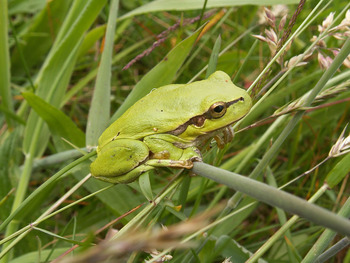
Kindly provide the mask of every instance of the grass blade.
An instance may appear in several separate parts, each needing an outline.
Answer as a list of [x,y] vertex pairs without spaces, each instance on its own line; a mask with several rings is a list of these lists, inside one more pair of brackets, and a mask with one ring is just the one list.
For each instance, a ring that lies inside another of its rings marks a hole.
[[21,93],[31,107],[35,110],[40,117],[45,120],[45,121],[49,127],[52,134],[58,136],[62,137],[79,147],[83,147],[85,144],[85,135],[75,124],[70,118],[61,111],[53,106],[47,103],[42,99],[34,94],[30,92]]
[[246,194],[261,201],[289,212],[305,218],[315,223],[334,230],[343,235],[350,235],[350,220],[335,214],[327,210],[312,204],[300,198],[278,189],[243,176],[202,163],[195,163],[193,170],[195,173],[218,182],[226,185],[235,190]]
[[208,65],[208,68],[206,74],[206,78],[207,78],[213,73],[216,71],[217,63],[220,50],[221,46],[221,36],[219,35],[214,45],[211,55]]
[[[326,229],[319,238],[314,244],[312,248],[310,249],[308,253],[304,258],[302,262],[303,263],[308,263],[315,262],[315,258],[319,256],[329,245],[332,241],[336,235],[336,232],[333,231],[329,229]],[[348,218],[349,218],[350,214],[350,199],[349,197],[343,206],[339,211],[338,215]]]
[[[0,40],[1,38],[0,45],[0,95],[2,99],[3,108],[12,113],[14,112],[11,93],[10,84],[10,61],[8,39],[8,15],[7,0],[0,0]],[[11,128],[13,125],[13,120],[9,114],[6,114],[6,111],[3,111],[5,114],[7,125]]]
[[117,16],[118,10],[119,0],[112,0],[110,8],[105,40],[105,44],[101,59],[101,63],[99,67],[96,82],[95,89],[92,100],[90,109],[87,129],[86,144],[87,146],[91,146],[96,145],[99,137],[102,133],[107,127],[109,119],[110,113],[110,92],[111,70],[112,61],[113,45],[116,23]]
[[[161,11],[166,11],[175,10],[179,11],[186,10],[203,9],[203,1],[173,0],[156,0],[137,8],[126,14],[120,17],[120,19],[124,19],[132,17],[138,15],[146,13]],[[260,0],[262,1],[256,0],[212,0],[208,2],[206,8],[226,7],[230,6],[253,5],[267,5],[265,6],[280,4],[295,4],[299,2],[298,0],[284,0],[286,1],[278,0]]]

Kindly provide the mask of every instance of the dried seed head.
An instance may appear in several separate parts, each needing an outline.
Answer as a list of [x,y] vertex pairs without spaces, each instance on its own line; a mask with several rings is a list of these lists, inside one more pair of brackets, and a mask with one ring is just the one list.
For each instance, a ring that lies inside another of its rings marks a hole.
[[287,5],[279,4],[278,5],[274,5],[271,10],[273,14],[277,17],[282,17],[288,14],[289,12],[288,6]]
[[321,69],[325,69],[330,68],[328,67],[332,64],[333,60],[332,58],[328,56],[323,56],[319,51],[318,53],[318,61]]
[[259,9],[258,14],[259,20],[259,24],[268,24],[272,27],[275,28],[275,22],[277,17],[282,17],[287,14],[288,14],[289,10],[287,6],[288,5],[274,5],[271,10],[267,8],[262,9],[262,8]]
[[307,62],[305,62],[301,61],[305,59],[306,58],[302,56],[304,55],[302,54],[295,56],[291,58],[287,61],[285,62],[284,66],[289,69],[290,68],[295,67],[302,66],[307,64]]
[[279,29],[280,32],[284,27],[286,22],[287,16],[288,15],[284,15],[280,21],[278,29]]
[[348,123],[345,128],[343,130],[336,143],[334,144],[329,153],[329,157],[336,157],[347,153],[350,152],[350,133],[345,139],[344,136]]
[[343,65],[348,68],[350,68],[350,55],[343,61]]
[[253,34],[252,36],[262,41],[267,42],[267,40],[264,36],[260,35],[255,35]]
[[274,14],[267,8],[264,8],[265,12],[265,19],[268,24],[273,28],[276,28],[276,23],[275,25],[276,19],[276,18]]
[[332,49],[331,51],[335,57],[336,56],[337,56],[340,50],[339,48],[334,48],[336,49]]
[[341,83],[341,84],[327,89],[323,91],[318,95],[316,97],[314,102],[319,102],[324,100],[330,98],[334,97],[339,94],[347,91],[349,86],[350,86],[350,81],[348,81]]
[[294,40],[290,41],[287,45],[285,49],[285,51],[287,51],[291,48],[293,41]]
[[348,28],[350,25],[350,9],[348,10],[347,11],[345,17],[341,22],[339,25],[340,28],[344,30],[348,30],[350,28]]
[[301,109],[305,101],[304,96],[295,100],[288,104],[281,107],[274,112],[272,116],[278,116],[291,112]]
[[272,29],[267,30],[269,29],[265,29],[265,33],[268,39],[269,39],[275,43],[277,44],[278,42],[278,38],[276,32],[271,28]]
[[[322,23],[322,27],[318,29],[320,30],[318,31],[322,32],[332,24],[334,17],[334,12],[331,12],[327,17]],[[321,28],[322,31],[320,31]]]
[[275,54],[277,47],[277,43],[276,43],[269,39],[267,39],[267,43],[270,50],[271,54]]
[[327,47],[325,41],[321,39],[320,39],[317,44],[319,46],[317,47],[326,48]]
[[336,33],[332,34],[333,37],[339,40],[345,40],[344,36],[342,35],[344,34],[337,32],[339,33]]

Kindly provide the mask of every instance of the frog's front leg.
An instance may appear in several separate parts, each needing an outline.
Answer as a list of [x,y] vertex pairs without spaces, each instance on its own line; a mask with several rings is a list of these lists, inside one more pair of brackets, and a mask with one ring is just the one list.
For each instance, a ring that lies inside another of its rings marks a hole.
[[141,141],[129,139],[119,139],[110,142],[99,151],[98,149],[98,158],[90,165],[91,174],[100,180],[112,183],[128,183],[134,181],[140,175],[145,172],[155,168],[144,164],[149,156],[149,149],[146,144]]
[[185,142],[179,141],[178,137],[168,134],[161,134],[157,135],[153,135],[145,137],[143,141],[147,145],[151,152],[150,159],[144,164],[156,167],[168,167],[185,168],[189,169],[193,167],[193,161],[202,161],[200,151],[196,147],[192,146],[185,148],[178,147],[177,145],[184,145]]

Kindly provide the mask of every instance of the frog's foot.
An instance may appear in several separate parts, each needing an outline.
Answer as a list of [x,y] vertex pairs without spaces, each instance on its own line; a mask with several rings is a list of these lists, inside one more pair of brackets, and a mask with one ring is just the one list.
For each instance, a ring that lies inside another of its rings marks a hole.
[[143,164],[135,168],[129,172],[123,175],[118,176],[114,177],[99,176],[98,179],[109,183],[118,184],[125,184],[130,183],[136,180],[141,174],[146,172],[155,168],[156,167],[145,164]]
[[146,164],[155,167],[165,167],[182,168],[191,169],[193,166],[193,162],[190,160],[178,160],[160,159],[154,159],[147,161]]
[[221,132],[215,135],[214,138],[217,144],[218,148],[223,149],[225,145],[226,144],[232,141],[232,140],[234,136],[234,132],[232,127],[230,126],[228,126],[221,130]]

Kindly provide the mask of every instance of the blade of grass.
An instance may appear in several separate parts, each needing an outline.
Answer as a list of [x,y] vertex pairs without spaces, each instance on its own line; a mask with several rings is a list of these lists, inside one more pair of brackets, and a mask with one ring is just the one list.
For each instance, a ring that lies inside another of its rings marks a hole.
[[39,0],[34,0],[32,1],[9,1],[9,13],[10,15],[14,15],[17,13],[35,13],[43,8],[45,4],[45,1]]
[[107,127],[109,119],[110,113],[110,92],[111,72],[113,48],[113,44],[115,32],[117,15],[118,12],[119,0],[112,0],[111,3],[105,38],[104,47],[101,58],[101,62],[98,70],[95,88],[92,99],[91,106],[89,112],[88,122],[86,134],[86,144],[88,147],[97,145],[97,141],[99,137],[102,133]]
[[[187,10],[202,9],[203,7],[203,1],[174,0],[156,0],[137,8],[126,14],[120,17],[120,20],[132,17],[138,15],[146,13],[161,11],[166,11],[175,10],[179,11],[183,10]],[[265,6],[280,4],[295,4],[299,2],[298,0],[283,0],[285,1],[279,0],[210,0],[207,5],[206,8],[226,7],[230,6],[251,5],[267,5]]]
[[[90,0],[86,1],[74,1],[67,19],[61,28],[66,34],[59,33],[58,35],[62,37],[55,40],[60,43],[54,46],[51,50],[47,58],[38,75],[36,82],[38,86],[36,94],[47,102],[58,107],[62,100],[75,64],[76,54],[85,33],[93,22],[95,18],[104,5],[105,1]],[[46,128],[42,127],[43,124],[36,114],[31,113],[28,119],[24,139],[24,151],[28,154],[30,147],[37,148],[30,153],[36,156],[40,155],[45,148],[47,139],[49,135]],[[33,145],[37,136],[41,138],[41,144],[36,146]],[[67,25],[68,20],[72,23]],[[40,132],[40,135],[35,134]]]
[[340,160],[328,174],[325,180],[331,189],[332,188],[341,182],[348,173],[349,173],[350,169],[349,162],[350,164],[350,153],[348,153]]
[[207,4],[208,0],[204,0],[204,2],[202,6],[201,14],[200,15],[200,19],[199,19],[197,24],[197,28],[199,28],[203,17],[203,15],[205,11]]
[[[329,245],[335,237],[337,233],[329,229],[326,229],[314,244],[302,261],[302,263],[308,263],[315,262],[315,260]],[[338,215],[348,218],[350,215],[350,198],[347,199],[347,200],[340,210],[339,209]]]
[[75,124],[70,118],[61,111],[48,103],[47,103],[42,99],[33,93],[29,92],[23,92],[22,94],[31,107],[35,110],[40,117],[45,120],[45,121],[49,127],[52,134],[58,136],[62,137],[79,147],[83,147],[85,143],[85,135]]
[[[65,105],[69,100],[72,97],[81,90],[92,80],[96,77],[98,70],[98,68],[93,68],[95,69],[90,70],[88,74],[84,77],[70,89],[69,89],[65,95],[63,100],[62,101],[61,106]],[[146,43],[150,40],[150,38],[146,38],[142,40],[129,47],[128,47],[120,52],[114,56],[112,61],[112,65],[116,64],[118,62],[127,55]]]
[[[33,170],[43,167],[48,167],[55,164],[59,164],[69,160],[79,158],[82,154],[82,152],[86,152],[88,150],[85,148],[81,148],[79,149],[74,149],[61,152],[44,157],[43,158],[34,160],[33,165]],[[23,169],[23,167],[20,168]]]
[[143,221],[155,208],[160,202],[162,200],[170,193],[182,182],[184,176],[180,176],[176,178],[165,188],[164,192],[161,193],[155,198],[139,213],[131,220],[121,229],[114,235],[110,239],[113,240],[120,238],[129,231],[135,230],[136,228],[140,226]]
[[[57,47],[52,49],[38,75],[37,82],[38,86],[36,94],[52,105],[57,106],[59,105],[67,86],[70,76],[73,72],[77,51],[83,36],[86,31],[95,20],[96,17],[106,1],[94,0],[86,1],[75,1],[69,14],[80,14],[74,17],[74,23],[69,25],[69,29],[61,39],[55,39],[60,43]],[[12,207],[12,213],[20,206],[26,194],[32,169],[32,164],[35,156],[40,156],[44,150],[49,136],[47,128],[44,124],[43,120],[39,118],[33,110],[29,116],[24,135],[23,148],[25,155],[24,169],[21,174]],[[18,227],[19,221],[12,221],[7,227],[5,236],[11,235]],[[9,253],[0,261],[1,262],[7,262]],[[63,30],[68,27],[63,26]]]
[[[350,245],[350,241],[349,237],[345,237],[339,241],[334,245],[328,249],[323,253],[316,259],[316,262],[321,263],[325,262],[337,254],[338,252],[347,247]],[[344,262],[346,262],[345,260]]]
[[[344,235],[350,235],[350,220],[339,216],[325,209],[309,203],[306,201],[300,198],[278,189],[246,177],[202,163],[197,162],[194,163],[193,172],[197,174],[226,185],[231,188],[255,198],[260,201],[264,202],[273,206],[281,208],[285,211],[301,216],[315,223],[334,230]],[[327,185],[323,188],[327,189]]]
[[245,57],[243,62],[241,66],[240,66],[233,79],[232,82],[235,83],[237,82],[242,71],[245,67],[249,59],[250,59],[253,52],[259,41],[257,40],[255,40],[253,44],[249,50],[246,56]]
[[[71,5],[72,0],[62,1],[64,2],[53,1],[47,2],[43,9],[31,19],[26,21],[25,26],[18,33],[17,37],[20,41],[15,41],[15,46],[11,56],[12,69],[11,70],[14,77],[25,74],[27,75],[25,68],[26,66],[30,72],[34,70],[34,67],[40,67],[47,55],[57,37],[58,32],[64,21]],[[9,4],[13,2],[12,0]]]
[[[263,256],[263,255],[272,245],[273,244],[283,236],[285,232],[291,228],[296,222],[299,218],[299,216],[295,215],[294,215],[267,241],[261,246],[247,262],[251,263],[256,261]],[[307,204],[308,203],[311,205],[323,195],[327,190],[327,187],[328,186],[324,185],[308,200]]]
[[208,64],[208,68],[206,74],[206,78],[208,78],[211,74],[215,72],[217,66],[218,56],[220,51],[221,45],[221,37],[219,34],[218,38],[217,38],[212,51],[210,59]]
[[[219,57],[226,53],[227,51],[235,45],[242,39],[246,36],[250,34],[255,28],[255,26],[248,28],[247,30],[240,35],[233,41],[224,48],[223,49],[219,54]],[[188,83],[192,82],[196,79],[197,79],[200,74],[201,74],[207,69],[208,65],[206,65],[196,74],[192,77],[192,78]]]
[[0,111],[3,112],[6,117],[6,118],[10,118],[14,121],[20,124],[25,125],[26,123],[26,121],[20,117],[15,113],[13,112],[15,111],[10,110],[5,106],[4,105],[0,105]]
[[[0,45],[0,94],[2,101],[3,107],[8,111],[14,114],[14,110],[12,100],[10,85],[10,60],[8,40],[8,11],[7,0],[0,0],[0,40],[1,38]],[[11,129],[14,123],[12,118],[7,114],[5,114],[7,125]]]
[[[288,242],[288,240],[292,240],[292,236],[290,230],[288,229],[285,234],[285,236],[286,238],[282,241],[286,243],[285,244],[287,248],[289,260],[288,261],[292,263],[296,262],[300,262],[293,253],[292,248],[295,249],[295,247],[293,243],[292,242]],[[278,186],[274,175],[273,174],[272,170],[268,167],[267,172],[267,183],[273,187],[277,188]],[[276,208],[276,210],[280,224],[283,225],[287,222],[287,218],[286,214],[282,209],[278,208]]]
[[35,199],[39,197],[39,195],[43,193],[48,187],[54,185],[63,175],[74,167],[88,159],[93,156],[97,153],[94,151],[74,161],[49,178],[49,179],[42,184],[32,193],[12,212],[0,226],[0,231],[2,231],[11,221],[15,219],[19,219],[22,213],[27,209],[31,209],[31,205],[29,204],[35,203]]
[[83,184],[92,176],[89,173],[84,179],[80,181],[65,194],[48,209],[35,221],[8,237],[2,240],[1,243],[5,243],[14,238],[15,238],[10,244],[6,244],[7,246],[2,250],[0,254],[0,258],[2,258],[19,242],[30,232],[35,228],[32,228],[38,225],[38,224],[55,215],[80,202],[89,198],[114,186],[113,184],[109,186],[84,197],[56,211],[55,210],[58,206],[80,187]]
[[[190,57],[186,59],[186,61],[179,71],[177,72],[176,77],[176,78],[181,75],[185,72],[189,70],[189,66],[190,66],[193,60],[195,60],[206,45],[209,40],[213,37],[217,35],[217,33],[221,28],[223,24],[230,16],[234,10],[234,8],[231,8],[227,10],[225,9],[220,11],[210,20],[208,22],[205,26],[199,37],[201,37],[201,41],[199,42],[199,46],[195,49],[191,53]],[[214,24],[216,25],[213,29],[209,30]],[[193,77],[190,81],[191,82],[193,81]],[[209,31],[211,33],[208,35]],[[192,71],[191,74],[193,74]],[[206,67],[207,69],[207,64]]]

